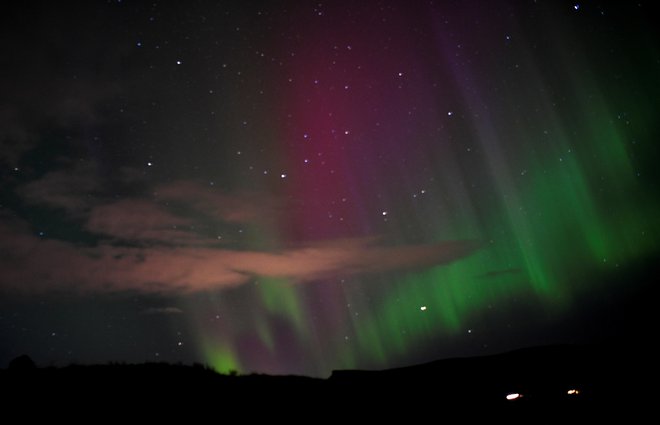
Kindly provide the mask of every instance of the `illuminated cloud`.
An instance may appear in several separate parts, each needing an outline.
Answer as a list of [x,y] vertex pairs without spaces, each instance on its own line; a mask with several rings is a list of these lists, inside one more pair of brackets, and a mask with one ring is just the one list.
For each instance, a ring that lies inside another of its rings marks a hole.
[[125,199],[116,202],[95,207],[91,211],[85,228],[91,232],[135,243],[142,242],[160,242],[172,245],[195,243],[199,238],[193,233],[188,231],[193,225],[192,221],[173,214],[162,208],[156,203],[141,199]]
[[92,245],[47,238],[32,230],[27,222],[5,216],[0,218],[0,266],[3,270],[0,286],[5,289],[32,292],[71,290],[82,292],[103,292],[136,291],[150,293],[176,293],[215,290],[238,286],[261,276],[284,278],[297,283],[307,283],[330,277],[406,270],[448,263],[469,255],[479,247],[474,241],[453,241],[421,245],[391,246],[373,237],[334,239],[267,251],[236,247],[207,234],[197,218],[201,216],[213,226],[231,226],[238,223],[258,226],[275,214],[277,202],[270,197],[245,194],[229,194],[188,181],[179,181],[157,188],[152,197],[134,197],[115,200],[107,196],[90,197],[98,187],[95,168],[78,164],[63,170],[55,171],[21,187],[18,192],[26,202],[65,211],[97,242]]
[[150,293],[174,293],[224,289],[246,283],[258,276],[285,277],[300,283],[312,282],[323,277],[401,270],[448,263],[471,254],[478,246],[473,242],[460,241],[408,246],[375,246],[373,239],[367,238],[336,240],[329,243],[274,252],[242,251],[195,246],[170,247],[161,245],[140,247],[128,247],[105,244],[87,247],[64,241],[44,239],[30,233],[25,223],[2,220],[0,224],[0,267],[3,271],[0,284],[3,289],[24,292],[43,292],[69,290],[84,292],[102,292],[135,291]]

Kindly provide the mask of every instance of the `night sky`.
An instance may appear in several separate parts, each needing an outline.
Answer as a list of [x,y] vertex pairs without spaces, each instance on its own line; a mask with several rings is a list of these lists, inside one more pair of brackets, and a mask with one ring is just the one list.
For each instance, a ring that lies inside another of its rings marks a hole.
[[42,365],[159,361],[209,364],[219,371],[327,376],[333,369],[394,367],[454,356],[485,355],[527,346],[616,340],[627,333],[623,307],[627,294],[644,289],[636,269],[660,255],[660,199],[658,187],[660,52],[651,2],[481,1],[200,1],[170,2],[115,1],[21,2],[3,8],[0,25],[0,367],[24,352]]

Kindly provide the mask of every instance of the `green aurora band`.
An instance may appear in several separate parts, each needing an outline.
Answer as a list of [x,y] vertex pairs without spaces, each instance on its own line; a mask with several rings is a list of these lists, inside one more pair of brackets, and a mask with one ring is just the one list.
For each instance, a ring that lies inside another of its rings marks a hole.
[[[658,56],[657,50],[640,48],[618,64],[604,65],[607,59],[589,51],[591,44],[577,22],[553,9],[537,29],[520,27],[510,35],[520,46],[514,63],[502,46],[472,63],[455,61],[446,26],[431,23],[420,31],[439,34],[436,53],[412,47],[414,55],[439,55],[454,81],[445,81],[456,93],[452,116],[448,118],[443,99],[420,99],[419,109],[432,110],[438,121],[452,119],[458,124],[447,124],[434,138],[450,143],[450,149],[421,151],[408,166],[391,169],[388,181],[404,182],[378,188],[384,199],[396,200],[389,206],[390,221],[372,233],[386,233],[395,243],[404,244],[423,235],[427,241],[478,239],[484,246],[472,255],[448,265],[387,275],[343,276],[309,285],[272,278],[258,278],[250,290],[258,295],[251,298],[250,319],[229,319],[232,323],[219,328],[208,324],[208,312],[199,315],[200,342],[205,360],[218,370],[296,372],[325,376],[333,369],[362,367],[383,368],[429,358],[420,353],[430,346],[448,346],[476,336],[484,322],[498,316],[507,327],[506,311],[514,305],[534,313],[536,322],[553,323],[579,306],[579,300],[595,292],[618,290],[599,278],[657,255],[660,221],[658,197],[654,190],[652,161],[657,133],[658,68],[639,71],[636,65]],[[284,229],[250,229],[256,247],[275,249],[287,240]],[[478,48],[477,36],[464,33],[456,24],[450,30],[468,47]],[[232,311],[232,294],[217,296],[212,308],[225,312]],[[421,196],[417,179],[410,177],[414,169],[432,170]],[[247,333],[258,340],[257,348],[248,348],[240,341]],[[352,176],[361,191],[364,170],[354,170]],[[251,350],[263,351],[266,363],[245,354]],[[560,31],[549,26],[557,19],[566,21]],[[356,216],[366,215],[369,208],[357,206]],[[284,153],[278,160],[284,163],[295,161]],[[290,336],[282,339],[281,327],[288,328]],[[620,75],[619,86],[612,84],[614,75]],[[296,369],[295,358],[306,364]],[[411,136],[429,140],[429,134]],[[282,361],[284,352],[293,360]]]

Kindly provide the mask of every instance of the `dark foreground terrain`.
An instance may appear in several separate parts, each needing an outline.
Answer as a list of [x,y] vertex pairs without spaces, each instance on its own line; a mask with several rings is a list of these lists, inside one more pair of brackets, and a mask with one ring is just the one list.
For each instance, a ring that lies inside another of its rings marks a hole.
[[[449,414],[458,414],[465,420],[480,417],[512,417],[527,415],[531,423],[572,422],[578,418],[607,418],[611,413],[630,418],[653,404],[653,389],[647,388],[651,372],[644,352],[615,350],[610,347],[591,346],[554,346],[525,349],[494,356],[443,360],[421,365],[381,371],[335,371],[327,380],[302,377],[257,375],[237,376],[220,375],[205,367],[161,364],[74,366],[62,368],[32,368],[28,361],[15,363],[8,370],[0,370],[0,386],[5,410],[17,409],[29,414],[46,412],[58,416],[89,411],[104,415],[135,413],[163,416],[204,412],[221,416],[238,414],[244,418],[282,419],[307,417],[312,422],[325,419],[340,419],[345,415],[376,418],[435,418],[440,422]],[[509,401],[506,396],[516,393],[523,396]]]

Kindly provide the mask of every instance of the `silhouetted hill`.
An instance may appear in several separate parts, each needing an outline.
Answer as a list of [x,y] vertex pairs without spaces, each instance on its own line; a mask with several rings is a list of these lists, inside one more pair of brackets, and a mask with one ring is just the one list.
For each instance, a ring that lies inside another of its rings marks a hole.
[[34,362],[28,355],[22,355],[15,358],[9,363],[8,368],[9,370],[17,372],[20,371],[25,371],[32,370],[36,368],[36,364]]
[[[211,409],[215,406],[240,409],[247,401],[255,409],[242,412],[253,417],[277,416],[312,408],[330,415],[341,411],[386,417],[391,414],[421,415],[436,410],[455,411],[467,408],[469,415],[544,412],[546,418],[578,413],[593,415],[630,405],[644,406],[644,391],[637,385],[647,379],[651,371],[644,359],[605,346],[552,346],[519,350],[503,354],[483,357],[447,359],[415,366],[380,371],[336,371],[326,380],[295,376],[279,376],[257,375],[233,376],[221,375],[201,365],[188,366],[163,364],[75,366],[60,368],[21,368],[0,371],[2,400],[37,405],[63,406],[72,403],[99,408],[109,407],[145,411],[182,408]],[[515,393],[523,394],[520,399],[509,401],[505,396]],[[576,390],[578,394],[568,394],[568,390]]]
[[[602,347],[570,346],[566,345],[523,349],[503,354],[481,357],[448,359],[415,366],[379,371],[335,371],[328,381],[339,388],[374,390],[388,394],[392,390],[406,388],[405,397],[421,399],[431,394],[434,398],[451,402],[464,402],[470,400],[481,404],[514,405],[506,399],[507,394],[518,393],[524,395],[515,403],[529,405],[550,405],[557,406],[569,403],[605,403],[626,395],[621,390],[622,382],[631,385],[643,375],[642,361],[636,364],[628,357]],[[577,390],[579,394],[567,394],[571,390]]]

